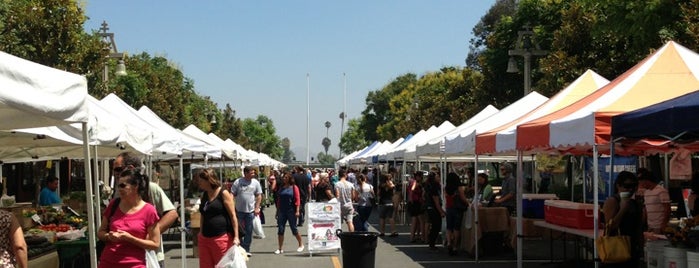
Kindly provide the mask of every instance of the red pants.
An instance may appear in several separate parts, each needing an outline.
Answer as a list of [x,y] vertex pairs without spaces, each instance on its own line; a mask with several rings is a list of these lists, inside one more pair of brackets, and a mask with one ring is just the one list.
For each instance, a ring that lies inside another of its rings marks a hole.
[[227,233],[216,237],[204,237],[201,232],[198,235],[199,264],[199,268],[214,268],[217,263],[219,262],[226,252],[233,244],[233,240]]

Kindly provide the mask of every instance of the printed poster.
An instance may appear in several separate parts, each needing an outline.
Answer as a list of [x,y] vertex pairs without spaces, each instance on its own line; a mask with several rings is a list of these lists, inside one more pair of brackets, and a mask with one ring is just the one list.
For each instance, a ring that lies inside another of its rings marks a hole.
[[[638,158],[635,156],[626,157],[622,156],[615,156],[613,160],[614,167],[611,179],[610,176],[610,157],[598,157],[599,177],[600,181],[598,183],[599,190],[598,194],[599,202],[605,202],[606,198],[612,195],[612,188],[618,174],[622,171],[629,171],[635,174],[637,169],[638,162]],[[586,200],[593,201],[593,184],[594,172],[593,157],[585,157],[585,168]]]
[[307,224],[308,230],[308,247],[309,251],[337,250],[341,248],[340,241],[336,234],[336,230],[341,228],[341,218],[340,203],[316,202],[309,202],[307,205],[307,210],[308,220]]

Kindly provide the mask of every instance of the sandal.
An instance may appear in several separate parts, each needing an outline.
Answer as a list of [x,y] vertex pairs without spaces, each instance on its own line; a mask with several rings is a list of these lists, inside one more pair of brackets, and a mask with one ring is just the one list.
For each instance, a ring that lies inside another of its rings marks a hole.
[[385,236],[385,233],[381,233],[377,236],[381,237]]
[[398,233],[396,232],[394,232],[390,234],[390,237],[397,237],[398,235]]

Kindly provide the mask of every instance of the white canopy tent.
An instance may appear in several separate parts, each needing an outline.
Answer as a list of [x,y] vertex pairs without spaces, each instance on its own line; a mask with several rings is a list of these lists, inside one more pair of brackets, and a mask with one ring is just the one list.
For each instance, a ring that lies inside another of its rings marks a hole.
[[185,152],[198,153],[202,153],[213,157],[220,158],[221,156],[221,149],[215,146],[210,145],[200,140],[194,138],[181,132],[167,123],[163,120],[149,108],[143,105],[137,112],[142,118],[158,128],[159,131],[163,131],[168,133],[168,136],[176,137],[178,139],[176,145],[181,150],[180,154]]
[[[379,161],[387,161],[386,157],[388,152],[390,152],[399,147],[402,143],[407,141],[406,138],[399,138],[399,139],[395,141],[389,146],[385,148],[385,149],[378,152],[377,153]],[[408,139],[412,137],[413,136],[409,136]]]
[[[89,107],[87,103],[87,80],[82,76],[55,69],[22,59],[0,51],[0,129],[4,130],[62,125],[73,123],[82,123],[83,143],[83,159],[90,159],[88,143],[87,126],[89,111]],[[88,241],[90,252],[91,267],[97,267],[97,260],[95,251],[96,241],[94,236],[90,235]],[[85,170],[86,191],[88,196],[92,198],[92,183],[89,165],[84,165]],[[88,210],[88,226],[89,230],[95,230],[94,222],[95,216],[92,210]],[[89,208],[93,206],[93,199],[89,197],[86,201]],[[0,140],[0,145],[5,145],[5,140]]]
[[145,140],[141,140],[143,135],[139,136],[139,140],[133,140],[128,142],[133,146],[140,146],[139,151],[147,155],[151,155],[155,153],[167,154],[174,156],[181,154],[181,150],[178,145],[178,137],[170,135],[167,131],[162,130],[150,122],[141,117],[137,111],[114,94],[110,94],[100,100],[100,104],[106,109],[120,116],[125,124],[130,138],[137,135],[137,133],[145,134]]
[[475,139],[477,134],[487,132],[508,122],[514,118],[518,118],[539,106],[548,100],[548,98],[536,92],[533,92],[504,108],[497,113],[478,123],[470,127],[462,129],[457,132],[448,133],[445,137],[445,155],[449,156],[475,155]]
[[465,122],[449,131],[424,142],[416,146],[416,154],[418,157],[429,156],[440,156],[444,150],[444,142],[446,136],[452,133],[459,133],[465,129],[471,127],[489,117],[499,112],[500,110],[489,104],[488,106],[472,117]]

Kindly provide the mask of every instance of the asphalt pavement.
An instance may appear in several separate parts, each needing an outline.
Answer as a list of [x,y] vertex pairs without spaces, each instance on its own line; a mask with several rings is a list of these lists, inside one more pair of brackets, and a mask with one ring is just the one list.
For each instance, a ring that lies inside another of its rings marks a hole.
[[[440,245],[438,252],[428,250],[428,245],[409,242],[409,225],[404,225],[399,221],[396,226],[400,236],[394,237],[385,236],[378,238],[375,254],[375,268],[416,268],[477,267],[494,268],[517,267],[515,251],[500,250],[495,254],[489,254],[479,257],[478,261],[465,252],[461,252],[456,256],[449,256],[445,248]],[[276,223],[273,216],[275,212],[274,206],[263,209],[268,221],[263,226],[266,237],[262,239],[253,239],[251,250],[252,255],[247,263],[248,267],[263,268],[301,267],[308,268],[337,268],[342,267],[342,250],[336,250],[325,252],[314,252],[310,254],[307,249],[307,226],[299,227],[306,249],[301,253],[296,252],[297,244],[287,226],[284,243],[284,254],[277,255],[273,254],[277,247]],[[570,241],[555,241],[555,245],[548,240],[539,238],[526,240],[523,247],[525,268],[546,267],[594,267],[591,263],[576,261],[561,262],[551,260],[552,248],[554,260],[560,260],[566,258],[570,259],[582,250]],[[186,260],[182,260],[178,233],[174,232],[165,235],[166,260],[165,267],[198,267],[198,258],[194,257],[192,253],[193,248],[190,236],[187,237]],[[375,208],[369,221],[371,225],[370,230],[376,232],[379,224]],[[344,224],[342,230],[347,231]],[[483,241],[487,244],[492,241]]]

